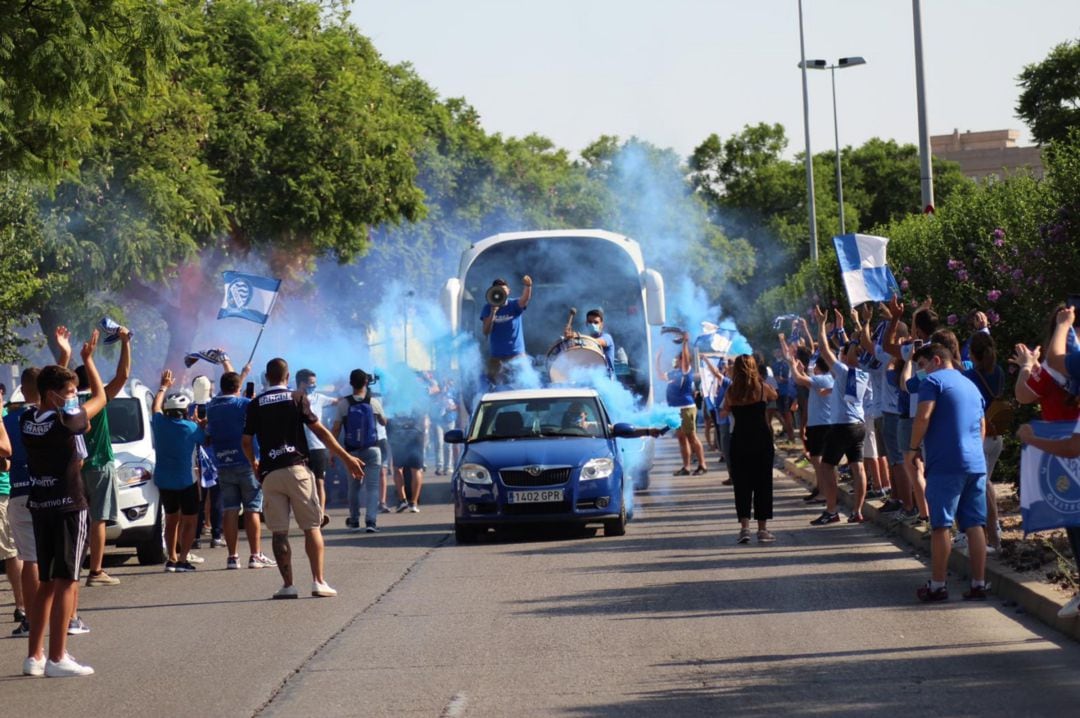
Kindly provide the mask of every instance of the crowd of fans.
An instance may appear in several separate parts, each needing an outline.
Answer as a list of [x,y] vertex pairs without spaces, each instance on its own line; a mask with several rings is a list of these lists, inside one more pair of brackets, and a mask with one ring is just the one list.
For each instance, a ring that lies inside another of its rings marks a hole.
[[[246,530],[249,569],[277,567],[283,582],[274,599],[296,598],[288,536],[290,515],[302,531],[312,576],[312,596],[329,598],[338,594],[324,578],[322,528],[328,524],[326,475],[334,472],[343,484],[349,510],[345,523],[350,531],[378,532],[378,515],[395,511],[418,513],[424,469],[430,461],[439,475],[453,467],[455,448],[441,442],[443,430],[457,426],[459,400],[451,380],[440,384],[428,373],[416,373],[417,393],[428,397],[409,413],[388,416],[380,399],[371,389],[376,377],[358,368],[350,372],[349,391],[340,397],[320,393],[315,372],[301,368],[292,387],[288,364],[280,358],[267,363],[261,394],[247,380],[250,364],[237,373],[223,351],[213,350],[196,354],[222,367],[216,388],[205,374],[191,378],[190,388],[180,388],[171,370],[163,372],[152,406],[151,426],[156,456],[152,479],[159,492],[164,518],[165,572],[193,573],[206,559],[194,553],[207,530],[210,548],[226,547],[225,569],[240,569],[239,528]],[[72,372],[70,333],[64,326],[56,329],[57,364],[22,371],[19,401],[6,405],[0,436],[0,553],[15,599],[13,636],[27,637],[29,647],[22,671],[28,676],[83,676],[94,672],[67,652],[67,636],[90,632],[78,613],[78,595],[85,561],[87,587],[119,585],[102,567],[107,523],[118,520],[114,462],[107,406],[125,387],[131,370],[130,331],[114,325],[105,340],[120,342],[120,355],[115,376],[105,385],[92,360],[100,337],[96,330],[81,349],[82,365]],[[262,552],[262,526],[271,533],[273,559]],[[394,509],[386,502],[390,476],[397,496]]]
[[[795,318],[788,333],[780,333],[771,365],[761,354],[714,360],[705,355],[702,387],[707,443],[725,459],[734,489],[740,544],[751,541],[750,519],[758,521],[758,542],[771,544],[775,539],[765,523],[772,518],[772,463],[775,419],[790,442],[797,426],[802,447],[815,472],[816,484],[804,502],[822,507],[810,525],[823,526],[841,522],[837,489],[842,474],[853,483],[853,504],[845,522],[863,523],[866,501],[879,500],[878,513],[909,524],[929,528],[932,547],[931,578],[915,592],[922,602],[947,601],[946,571],[951,548],[965,545],[971,559],[971,582],[962,595],[967,600],[986,599],[985,558],[1000,550],[1001,534],[993,477],[1006,434],[1014,431],[1014,403],[1039,405],[1042,420],[1077,423],[1080,413],[1080,343],[1076,340],[1074,308],[1061,306],[1051,313],[1046,337],[1040,346],[1016,345],[1008,361],[1018,368],[1014,391],[1010,393],[987,316],[979,310],[970,313],[964,342],[940,320],[929,298],[908,313],[897,297],[887,303],[866,303],[849,314],[811,309],[810,320]],[[1050,453],[1070,457],[1080,456],[1080,427],[1069,440],[1041,440],[1028,424],[1019,428],[1019,439]],[[1080,528],[1066,528],[1075,556],[1080,556]],[[1077,616],[1079,595],[1062,608],[1061,617]]]

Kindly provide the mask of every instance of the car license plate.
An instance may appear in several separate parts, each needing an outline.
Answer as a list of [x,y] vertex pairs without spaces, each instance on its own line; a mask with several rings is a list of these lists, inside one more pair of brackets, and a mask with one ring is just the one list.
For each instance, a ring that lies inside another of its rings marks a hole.
[[508,496],[509,503],[515,504],[528,503],[554,503],[563,501],[563,489],[548,489],[546,490],[512,491]]

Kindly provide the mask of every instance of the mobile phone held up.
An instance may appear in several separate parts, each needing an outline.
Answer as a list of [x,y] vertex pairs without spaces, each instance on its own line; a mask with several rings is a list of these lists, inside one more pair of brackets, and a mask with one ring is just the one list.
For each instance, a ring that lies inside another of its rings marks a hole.
[[248,381],[245,387],[244,396],[249,399],[254,398],[255,394],[255,386],[254,382]]

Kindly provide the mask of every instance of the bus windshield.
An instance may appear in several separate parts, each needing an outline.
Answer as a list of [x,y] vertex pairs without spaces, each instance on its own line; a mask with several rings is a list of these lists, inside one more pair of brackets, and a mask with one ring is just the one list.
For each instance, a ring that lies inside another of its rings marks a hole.
[[527,354],[542,360],[553,346],[561,340],[571,307],[578,309],[573,328],[584,334],[586,313],[591,309],[601,309],[604,315],[605,331],[612,336],[617,355],[615,373],[637,396],[647,396],[649,391],[648,330],[639,270],[630,254],[615,243],[593,237],[566,236],[515,240],[491,246],[475,259],[464,278],[462,309],[462,328],[472,333],[484,344],[480,314],[486,302],[485,296],[494,279],[501,278],[508,282],[512,297],[519,297],[522,289],[522,275],[529,274],[534,282],[533,297],[522,319]]

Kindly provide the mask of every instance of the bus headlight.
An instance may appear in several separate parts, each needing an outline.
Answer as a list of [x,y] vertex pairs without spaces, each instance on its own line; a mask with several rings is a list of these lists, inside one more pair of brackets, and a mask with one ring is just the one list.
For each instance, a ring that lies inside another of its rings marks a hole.
[[492,484],[492,480],[491,475],[487,468],[482,465],[473,463],[465,463],[459,469],[459,478],[466,483],[488,485]]
[[605,479],[611,476],[614,471],[615,464],[613,459],[609,457],[595,458],[585,463],[582,468],[580,477],[582,480],[601,479]]

